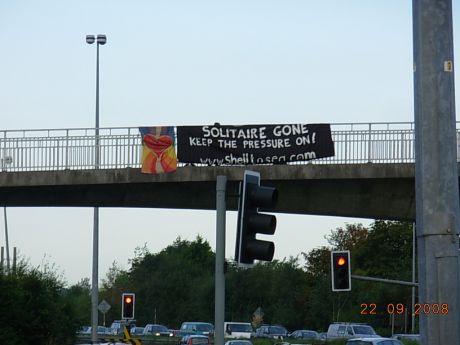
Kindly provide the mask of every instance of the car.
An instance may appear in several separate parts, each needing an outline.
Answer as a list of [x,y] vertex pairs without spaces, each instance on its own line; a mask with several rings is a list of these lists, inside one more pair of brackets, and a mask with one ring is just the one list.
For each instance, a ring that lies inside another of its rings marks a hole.
[[125,320],[114,320],[111,325],[110,330],[110,334],[117,335],[122,334],[125,326],[130,327],[130,323],[132,323]]
[[294,331],[290,334],[289,335],[290,338],[299,339],[320,339],[320,336],[318,332],[311,330],[298,330]]
[[396,334],[392,335],[392,338],[400,340],[414,340],[420,343],[420,335],[418,334]]
[[288,335],[288,331],[287,330],[284,326],[278,325],[264,325],[260,327],[252,334],[251,333],[251,337],[260,338],[282,339]]
[[77,334],[88,334],[88,329],[92,328],[90,327],[92,326],[82,326],[77,330]]
[[159,324],[146,324],[144,328],[143,334],[146,335],[165,336],[169,337],[174,335],[173,331],[171,330],[167,327],[163,325]]
[[393,338],[371,337],[369,338],[359,338],[349,339],[346,343],[346,345],[404,345],[398,340]]
[[[111,333],[109,328],[102,326],[97,326],[97,334],[100,335],[110,335]],[[88,327],[87,327],[85,331],[80,333],[81,334],[92,334],[92,327],[90,326]]]
[[208,337],[204,335],[192,334],[188,335],[186,335],[181,338],[178,343],[178,345],[210,345],[211,343]]
[[135,327],[137,326],[130,328],[130,335],[140,335],[144,334],[144,327]]
[[224,325],[225,337],[232,338],[250,338],[253,331],[251,324],[246,322],[225,322]]
[[226,341],[224,345],[253,345],[253,344],[250,340],[246,340],[242,339],[243,340],[230,340]]
[[214,328],[213,324],[205,322],[183,322],[180,328],[179,333],[180,336],[190,335],[194,334],[195,335],[203,335],[207,336],[214,333]]
[[371,326],[366,324],[358,323],[341,323],[340,322],[336,323],[330,324],[327,332],[327,339],[348,338],[353,338],[364,337],[368,338],[373,337],[379,337]]

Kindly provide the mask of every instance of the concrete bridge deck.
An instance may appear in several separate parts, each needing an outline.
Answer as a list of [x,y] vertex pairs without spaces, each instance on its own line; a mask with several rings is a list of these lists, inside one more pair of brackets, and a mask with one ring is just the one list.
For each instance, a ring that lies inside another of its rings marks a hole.
[[275,211],[283,213],[323,215],[381,219],[408,220],[415,220],[415,168],[413,163],[364,163],[366,164],[288,165],[276,165],[201,167],[187,166],[178,168],[175,173],[154,175],[142,174],[139,168],[43,171],[25,172],[0,172],[0,205],[10,206],[119,207],[141,207],[215,210],[216,188],[216,176],[225,175],[228,179],[228,191],[227,206],[229,210],[237,210],[238,186],[246,169],[261,172],[262,184],[278,188],[280,197]]

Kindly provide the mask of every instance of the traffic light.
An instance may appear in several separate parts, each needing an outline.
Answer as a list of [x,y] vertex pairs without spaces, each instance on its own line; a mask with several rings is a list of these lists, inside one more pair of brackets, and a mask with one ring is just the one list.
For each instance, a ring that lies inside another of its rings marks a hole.
[[241,266],[250,266],[254,264],[254,260],[272,261],[274,253],[274,244],[273,242],[256,239],[257,233],[274,235],[276,225],[276,218],[274,215],[259,213],[259,207],[268,208],[274,207],[277,201],[278,195],[276,188],[270,187],[260,186],[260,173],[252,171],[245,171],[242,185],[240,187],[240,196],[238,214],[237,235],[235,253],[235,260]]
[[135,294],[133,293],[123,293],[122,296],[122,319],[134,319],[135,299]]
[[332,291],[351,291],[351,272],[350,257],[350,253],[347,249],[347,251],[331,251],[331,265],[332,287]]

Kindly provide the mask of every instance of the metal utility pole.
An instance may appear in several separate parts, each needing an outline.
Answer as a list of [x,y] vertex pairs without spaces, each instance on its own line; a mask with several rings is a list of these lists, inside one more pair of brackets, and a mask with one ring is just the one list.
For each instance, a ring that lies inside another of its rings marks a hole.
[[9,275],[10,271],[10,262],[9,247],[8,228],[7,215],[6,206],[4,206],[4,221],[5,233],[6,251],[6,271]]
[[[94,206],[93,229],[93,258],[92,279],[91,302],[91,318],[92,334],[91,336],[93,344],[97,342],[98,310],[98,281],[99,235],[99,208]],[[97,51],[96,66],[96,98],[95,121],[95,169],[99,169],[100,163],[99,126],[99,45],[104,45],[107,41],[106,35],[97,35],[97,38],[93,35],[86,35],[86,42],[89,44],[96,42]]]
[[[415,283],[416,279],[416,231],[415,223],[413,223],[412,230],[412,283],[416,284]],[[411,310],[411,333],[415,333],[415,287],[413,284],[411,291],[411,301],[412,305]]]
[[[419,303],[427,308],[420,313],[420,327],[422,345],[460,344],[459,279],[459,241],[460,215],[456,142],[456,126],[454,92],[453,49],[452,0],[413,0],[414,77],[415,123],[415,140],[416,211],[419,287]],[[447,307],[441,313],[434,305]]]
[[227,176],[217,176],[216,191],[216,248],[215,271],[215,324],[214,345],[224,345],[224,332],[225,310],[225,276],[224,272],[225,254],[225,243],[226,231],[225,227],[226,221],[226,190]]

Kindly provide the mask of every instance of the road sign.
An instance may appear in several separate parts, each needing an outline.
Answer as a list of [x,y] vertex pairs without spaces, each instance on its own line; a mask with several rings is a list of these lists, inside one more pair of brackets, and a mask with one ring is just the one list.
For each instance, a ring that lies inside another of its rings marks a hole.
[[104,314],[108,312],[111,308],[110,304],[104,300],[98,305],[98,310],[102,312]]

